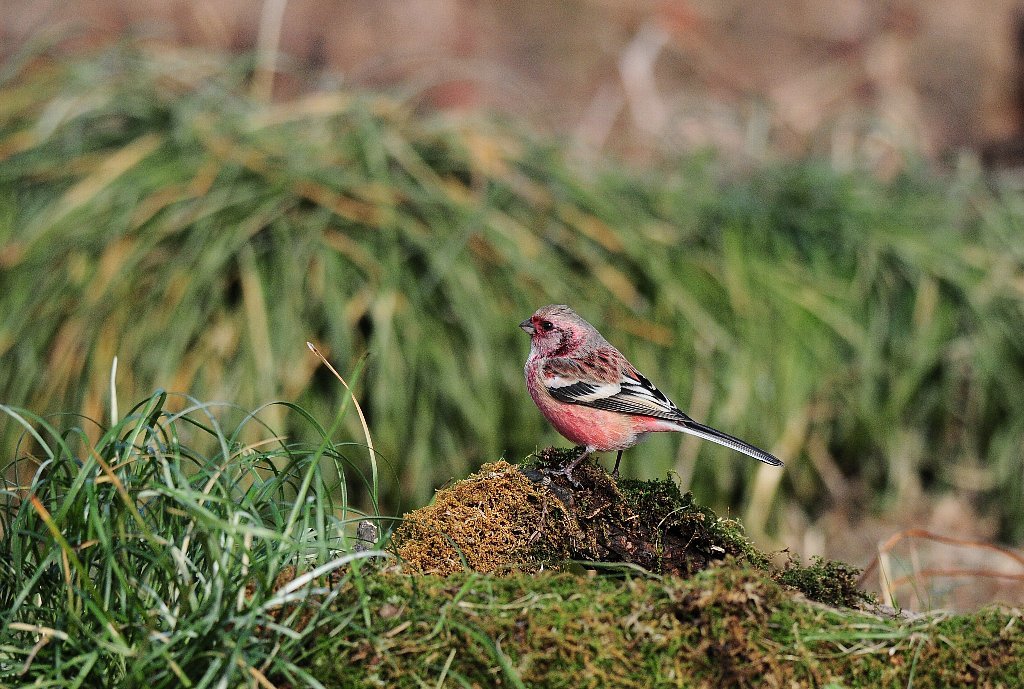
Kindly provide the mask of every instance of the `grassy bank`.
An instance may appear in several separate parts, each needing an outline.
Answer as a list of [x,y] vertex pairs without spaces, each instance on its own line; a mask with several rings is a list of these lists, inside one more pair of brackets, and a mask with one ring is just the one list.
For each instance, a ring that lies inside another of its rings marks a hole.
[[[541,304],[567,301],[593,322],[690,415],[764,446],[788,462],[779,484],[751,464],[705,444],[659,436],[643,466],[626,461],[626,472],[647,478],[674,468],[701,499],[769,522],[778,490],[813,514],[853,491],[881,508],[929,491],[968,490],[999,515],[1005,538],[1024,537],[1023,455],[1017,449],[1024,430],[1024,298],[1021,287],[1024,198],[992,189],[967,166],[946,177],[913,169],[887,182],[811,160],[727,174],[708,156],[641,173],[604,160],[580,165],[568,150],[488,121],[433,118],[398,98],[341,91],[270,106],[247,96],[246,65],[214,56],[125,50],[59,65],[41,57],[6,68],[0,91],[0,400],[44,413],[72,410],[99,419],[106,405],[110,362],[120,356],[122,394],[137,398],[160,386],[251,407],[270,399],[295,400],[319,418],[329,418],[340,400],[337,385],[319,374],[303,343],[312,339],[348,370],[368,351],[364,401],[378,443],[387,505],[421,505],[437,486],[501,455],[514,458],[558,441],[524,393],[521,366],[528,346],[515,324]],[[295,416],[270,410],[292,436],[319,441]]]
[[[24,431],[15,462],[20,483],[6,482],[0,494],[0,687],[234,687],[339,689],[345,687],[721,687],[1013,687],[1024,672],[1024,622],[1019,611],[987,609],[971,615],[894,615],[811,603],[787,581],[818,598],[813,566],[802,575],[775,577],[751,565],[758,558],[727,559],[690,578],[648,575],[634,568],[597,576],[584,565],[561,563],[562,573],[411,575],[385,543],[389,520],[358,512],[346,501],[347,487],[364,481],[372,494],[373,465],[364,448],[331,441],[343,412],[326,428],[297,406],[282,410],[322,439],[315,445],[294,444],[264,424],[264,409],[253,414],[158,393],[110,423],[95,424],[100,439],[92,443],[70,417],[58,428],[28,413],[4,407],[2,418]],[[368,516],[380,526],[381,543],[357,542],[355,524]]]

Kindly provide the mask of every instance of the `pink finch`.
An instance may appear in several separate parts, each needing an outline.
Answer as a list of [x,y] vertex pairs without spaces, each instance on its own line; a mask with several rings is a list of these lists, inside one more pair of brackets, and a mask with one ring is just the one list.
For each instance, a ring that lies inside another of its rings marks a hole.
[[737,438],[695,421],[684,413],[643,375],[589,323],[565,305],[550,305],[542,308],[519,325],[531,336],[531,351],[525,366],[525,374],[528,391],[543,414],[559,433],[585,449],[562,472],[573,482],[572,472],[585,457],[595,451],[618,450],[613,474],[617,476],[622,451],[641,441],[651,432],[684,432],[726,446],[773,466],[783,466],[783,462],[772,455]]

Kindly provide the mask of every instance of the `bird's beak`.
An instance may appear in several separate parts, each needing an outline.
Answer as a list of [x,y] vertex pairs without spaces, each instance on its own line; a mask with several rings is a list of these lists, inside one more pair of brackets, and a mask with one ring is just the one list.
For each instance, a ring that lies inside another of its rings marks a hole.
[[530,319],[527,319],[519,324],[519,327],[532,336],[536,331]]

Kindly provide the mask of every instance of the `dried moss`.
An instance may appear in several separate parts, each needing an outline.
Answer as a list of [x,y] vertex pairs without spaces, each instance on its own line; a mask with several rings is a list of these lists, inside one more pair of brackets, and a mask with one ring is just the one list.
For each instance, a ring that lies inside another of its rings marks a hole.
[[768,559],[756,551],[746,538],[738,522],[720,518],[707,508],[697,505],[690,494],[683,495],[672,480],[632,481],[628,480],[618,483],[600,467],[589,461],[578,465],[573,483],[558,471],[575,456],[578,450],[560,450],[549,448],[538,453],[534,462],[526,465],[523,470],[533,481],[549,486],[585,535],[586,549],[573,551],[573,556],[582,559],[635,564],[653,572],[689,576],[729,556],[746,559],[758,566],[768,567]]
[[402,524],[396,529],[392,542],[406,567],[419,573],[447,575],[469,568],[479,572],[490,573],[514,569],[537,570],[548,560],[564,559],[579,536],[555,499],[545,487],[534,484],[506,461],[485,464],[476,474],[438,491],[433,504],[406,514]]

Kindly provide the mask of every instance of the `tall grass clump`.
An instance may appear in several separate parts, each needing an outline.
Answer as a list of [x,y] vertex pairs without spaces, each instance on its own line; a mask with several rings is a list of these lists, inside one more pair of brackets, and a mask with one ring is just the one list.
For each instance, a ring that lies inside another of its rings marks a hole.
[[582,165],[565,149],[483,119],[455,121],[417,112],[413,100],[341,91],[269,106],[246,97],[246,64],[190,53],[121,51],[61,64],[40,57],[6,73],[0,100],[0,399],[39,411],[74,408],[95,419],[101,410],[108,364],[118,354],[128,394],[166,387],[251,407],[266,399],[292,399],[322,419],[337,405],[338,387],[316,372],[303,344],[310,339],[346,368],[369,352],[364,401],[380,454],[399,476],[381,498],[421,504],[440,484],[500,455],[515,459],[557,439],[525,394],[521,368],[528,346],[516,324],[543,303],[568,302],[599,327],[691,415],[768,448],[788,462],[785,472],[768,473],[710,446],[676,437],[654,438],[626,471],[649,477],[672,469],[709,504],[740,504],[754,530],[771,516],[779,490],[811,512],[867,494],[871,505],[897,504],[931,490],[960,490],[979,497],[999,516],[1005,538],[1024,538],[1024,455],[1017,450],[1024,433],[1023,197],[1015,190],[992,189],[969,164],[943,175],[912,167],[886,183],[861,170],[839,171],[826,162],[777,163],[730,174],[711,157],[677,161],[645,174],[605,161]]
[[346,474],[365,464],[365,449],[329,442],[330,434],[301,408],[284,406],[323,439],[319,445],[299,445],[275,434],[254,414],[245,414],[235,426],[227,425],[232,409],[157,393],[108,427],[92,426],[99,439],[91,441],[82,420],[72,416],[50,420],[10,407],[1,407],[4,423],[20,429],[21,441],[0,495],[0,685],[52,687],[184,687],[273,686],[321,686],[301,668],[313,637],[326,624],[337,630],[360,609],[358,603],[335,601],[337,589],[357,577],[361,559],[383,554],[364,542],[362,552],[355,552],[352,523],[364,515],[346,500]]

